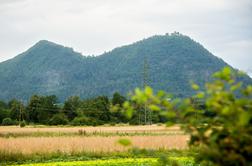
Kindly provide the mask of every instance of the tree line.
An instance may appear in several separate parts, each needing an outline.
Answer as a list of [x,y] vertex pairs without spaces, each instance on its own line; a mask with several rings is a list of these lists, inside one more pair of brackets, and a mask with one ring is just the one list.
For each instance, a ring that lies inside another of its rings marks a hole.
[[[13,99],[8,102],[0,101],[0,121],[2,125],[36,124],[53,125],[90,125],[94,126],[98,125],[109,124],[113,125],[117,123],[142,124],[144,123],[144,109],[139,107],[139,111],[132,116],[132,118],[127,118],[125,114],[121,108],[123,107],[123,103],[128,100],[126,97],[117,92],[115,92],[111,98],[104,96],[98,96],[94,98],[86,99],[82,99],[77,96],[72,96],[67,99],[64,103],[58,103],[57,96],[53,95],[46,96],[38,95],[34,95],[30,97],[29,101],[25,104],[17,99]],[[156,114],[152,114],[151,121],[153,123],[164,122],[165,120],[160,115]],[[114,109],[116,105],[117,109]]]

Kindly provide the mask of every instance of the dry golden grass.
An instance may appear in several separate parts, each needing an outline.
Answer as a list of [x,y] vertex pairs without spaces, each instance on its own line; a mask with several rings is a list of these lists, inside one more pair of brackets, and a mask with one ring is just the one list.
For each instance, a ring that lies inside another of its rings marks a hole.
[[[2,136],[9,133],[14,134],[18,137],[4,137],[0,138],[0,152],[15,153],[21,153],[25,155],[34,154],[44,154],[58,152],[66,153],[95,152],[109,152],[124,151],[130,148],[134,147],[148,149],[183,149],[187,148],[187,140],[190,138],[180,130],[179,126],[168,127],[162,126],[153,125],[149,126],[114,126],[84,127],[33,127],[29,126],[24,128],[20,128],[16,126],[4,127],[0,127],[0,133]],[[136,135],[134,134],[130,136],[120,136],[116,133],[168,133],[168,135]],[[132,146],[126,148],[119,144],[118,141],[121,138],[126,138],[132,141]],[[115,133],[110,135],[94,135],[92,134],[88,136],[84,135],[72,134],[74,133],[78,133],[80,130],[89,133]],[[68,133],[65,135],[57,135],[50,138],[50,134],[41,135],[37,135],[33,133]],[[26,133],[26,136],[19,136]]]
[[6,134],[11,133],[13,134],[18,133],[22,133],[27,134],[36,132],[63,133],[77,133],[81,130],[86,132],[89,133],[99,132],[104,133],[149,133],[147,132],[156,133],[181,133],[179,126],[168,127],[168,128],[163,125],[162,126],[152,125],[150,126],[109,126],[89,127],[60,127],[54,126],[56,127],[36,127],[28,126],[24,128],[21,128],[17,126],[1,126],[0,129],[0,134]]
[[184,135],[172,135],[170,136],[139,136],[121,137],[117,136],[107,137],[102,137],[98,136],[94,137],[82,137],[78,136],[70,137],[37,137],[5,138],[0,138],[0,151],[12,152],[26,154],[31,154],[38,153],[36,154],[55,152],[71,153],[86,152],[106,152],[123,151],[128,149],[122,146],[117,142],[121,138],[126,138],[132,141],[132,147],[135,147],[149,149],[157,149],[161,148],[168,149],[186,149],[187,145],[188,136]]

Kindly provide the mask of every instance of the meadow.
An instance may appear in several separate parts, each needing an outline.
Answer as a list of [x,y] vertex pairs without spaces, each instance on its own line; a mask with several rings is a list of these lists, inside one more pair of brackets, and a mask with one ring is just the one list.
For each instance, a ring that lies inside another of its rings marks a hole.
[[66,136],[83,135],[87,136],[100,135],[180,135],[185,133],[179,129],[181,128],[177,124],[177,126],[170,127],[168,128],[163,125],[153,125],[131,126],[126,125],[118,126],[105,126],[107,125],[94,127],[90,126],[83,127],[63,126],[53,126],[37,125],[35,126],[27,126],[23,128],[21,128],[18,126],[1,126],[0,129],[0,137],[19,137],[30,136],[34,137],[39,136]]
[[[89,160],[105,159],[109,160],[112,158],[125,158],[130,159],[137,156],[140,160],[136,162],[131,161],[137,163],[141,163],[142,158],[146,159],[155,157],[152,159],[148,160],[150,164],[157,163],[157,157],[154,152],[158,151],[163,152],[173,151],[175,150],[178,155],[178,151],[187,151],[187,142],[190,137],[181,131],[179,126],[167,127],[163,125],[148,125],[146,126],[109,126],[87,127],[79,127],[63,126],[59,127],[37,126],[27,126],[23,128],[16,126],[0,127],[0,162],[7,164],[24,164],[31,163],[41,165],[46,162],[52,163],[50,165],[54,165],[53,162],[56,162],[56,165],[85,165],[85,163],[80,163]],[[130,140],[130,145],[126,147],[121,145],[118,141],[122,139]],[[110,161],[108,162],[103,161],[99,165],[109,165]],[[64,164],[62,161],[69,162]],[[123,165],[127,165],[126,161]],[[79,161],[77,163],[70,163]]]

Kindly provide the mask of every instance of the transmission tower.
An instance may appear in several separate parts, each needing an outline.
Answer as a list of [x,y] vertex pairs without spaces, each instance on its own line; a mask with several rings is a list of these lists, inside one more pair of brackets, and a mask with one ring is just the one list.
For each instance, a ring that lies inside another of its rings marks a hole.
[[[147,86],[149,85],[149,64],[147,59],[145,55],[144,59],[143,70],[143,89]],[[145,126],[147,124],[152,124],[152,118],[151,111],[147,109],[146,103],[144,106],[144,122]]]
[[144,57],[143,72],[143,87],[144,89],[147,85],[148,87],[149,81],[148,82],[149,79],[149,73],[148,69],[149,71],[149,66],[148,61],[146,57]]

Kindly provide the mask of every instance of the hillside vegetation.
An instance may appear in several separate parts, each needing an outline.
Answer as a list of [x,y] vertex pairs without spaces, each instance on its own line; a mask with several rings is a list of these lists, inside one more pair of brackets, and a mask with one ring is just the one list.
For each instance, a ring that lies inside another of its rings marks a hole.
[[[176,32],[171,34],[153,36],[126,46],[116,48],[99,56],[83,56],[79,53],[75,52],[72,48],[65,47],[45,40],[40,41],[25,52],[7,61],[0,63],[0,99],[6,101],[13,98],[26,100],[34,94],[43,95],[56,95],[62,101],[71,96],[77,95],[83,98],[95,97],[101,95],[111,96],[116,91],[125,95],[130,91],[137,87],[142,87],[145,72],[147,83],[156,90],[164,90],[180,97],[186,97],[191,95],[190,80],[192,80],[199,85],[203,85],[211,79],[210,75],[228,65],[224,61],[216,57],[208,51],[201,45],[187,36],[182,35]],[[146,67],[144,73],[144,62]]]

